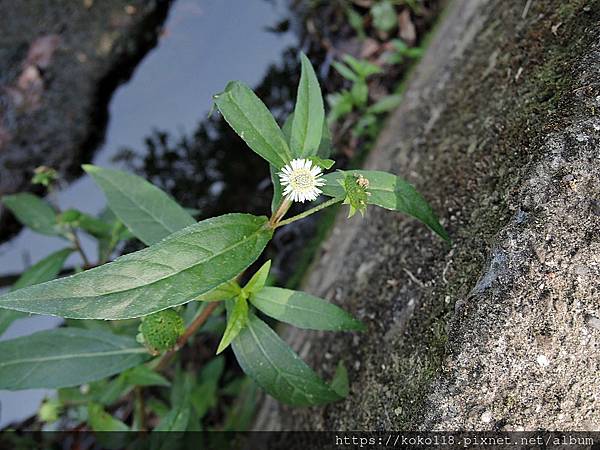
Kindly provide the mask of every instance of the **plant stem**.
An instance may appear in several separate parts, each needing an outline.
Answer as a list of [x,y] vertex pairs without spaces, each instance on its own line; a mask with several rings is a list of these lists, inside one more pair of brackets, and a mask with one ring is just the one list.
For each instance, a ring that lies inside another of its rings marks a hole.
[[302,219],[319,211],[344,200],[341,198],[333,198],[320,204],[312,208],[297,215],[282,221],[277,222],[275,226],[276,228],[282,226],[289,224],[298,220]]
[[71,230],[71,240],[74,245],[77,252],[81,255],[84,265],[85,268],[90,268],[91,264],[84,251],[80,240],[76,232],[72,227]]
[[284,216],[291,206],[292,202],[286,198],[284,198],[279,206],[275,212],[270,219],[269,223],[272,228],[275,228],[280,220]]
[[156,371],[162,371],[167,367],[176,353],[189,339],[197,330],[201,326],[202,326],[218,306],[219,306],[220,302],[210,302],[196,318],[179,338],[174,349],[167,352],[163,356],[159,361],[155,368]]
[[137,409],[137,417],[139,418],[139,422],[138,426],[140,431],[144,432],[146,431],[145,420],[145,404],[142,390],[141,386],[135,386],[135,406]]

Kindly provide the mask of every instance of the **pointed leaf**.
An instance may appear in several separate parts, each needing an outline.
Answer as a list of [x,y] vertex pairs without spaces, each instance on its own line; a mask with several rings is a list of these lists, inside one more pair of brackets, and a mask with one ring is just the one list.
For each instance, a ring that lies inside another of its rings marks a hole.
[[346,330],[364,330],[364,325],[342,309],[322,299],[303,292],[274,287],[265,287],[261,290],[249,296],[249,300],[255,307],[267,315],[278,320],[291,324],[297,327],[306,329],[339,331]]
[[182,432],[187,430],[189,422],[191,410],[191,404],[188,402],[172,410],[162,418],[158,425],[153,431],[158,432]]
[[332,64],[336,71],[345,78],[353,82],[355,82],[359,80],[359,78],[357,74],[352,71],[349,67],[342,63],[337,61],[333,61]]
[[248,86],[238,81],[229,82],[223,92],[214,96],[215,103],[226,121],[247,144],[250,148],[279,170],[292,159],[290,151],[283,134],[269,110]]
[[249,294],[259,291],[264,287],[268,277],[271,266],[271,260],[269,260],[263,264],[259,270],[255,273],[244,287],[244,291]]
[[128,370],[121,374],[126,384],[137,386],[170,386],[170,382],[160,374],[145,365],[139,365]]
[[60,328],[52,330],[40,332],[27,336],[0,342],[0,389],[14,390],[36,388],[58,388],[78,385],[100,379],[115,374],[142,363],[149,357],[145,349],[131,338],[103,332],[72,328]]
[[326,185],[322,187],[323,193],[328,196],[337,198],[344,197],[344,188],[340,185],[338,180],[343,180],[345,174],[362,175],[369,181],[368,192],[372,195],[368,197],[368,204],[373,204],[391,210],[399,211],[413,216],[425,224],[445,240],[449,240],[448,234],[440,224],[435,214],[427,202],[416,190],[413,186],[401,178],[386,172],[366,170],[353,170],[349,171],[340,171],[325,175]]
[[290,148],[293,156],[301,158],[316,155],[321,141],[322,132],[324,117],[324,111],[323,100],[319,83],[311,63],[305,55],[301,53],[301,74],[294,113],[290,139]]
[[333,390],[337,393],[344,398],[348,396],[349,392],[349,384],[348,373],[346,368],[342,360],[340,360],[336,369],[334,377],[330,385]]
[[269,327],[254,315],[250,313],[248,322],[236,339],[231,343],[238,361],[244,372],[268,393],[281,402],[298,406],[305,406],[329,403],[342,399],[332,388],[322,381],[314,371],[300,359],[286,343]]
[[19,278],[12,287],[12,290],[16,290],[25,287],[48,281],[54,279],[59,273],[69,255],[73,252],[73,248],[64,248],[49,255],[27,269]]
[[21,223],[36,232],[47,235],[56,236],[62,234],[57,224],[56,213],[52,207],[46,202],[37,196],[29,193],[20,193],[12,195],[7,195],[1,198],[3,203],[15,216]]
[[90,165],[83,165],[84,170],[90,175],[106,195],[109,207],[116,215],[131,231],[138,238],[147,245],[153,244],[173,233],[195,223],[195,219],[169,196],[165,192],[138,176],[127,172]]
[[238,283],[234,280],[222,284],[216,288],[206,293],[201,295],[194,300],[199,301],[208,302],[221,301],[231,299],[235,297],[241,293],[241,289]]
[[97,432],[129,431],[129,427],[121,421],[113,417],[103,409],[101,405],[93,403],[88,404],[88,421],[92,429]]
[[271,212],[274,213],[280,205],[282,201],[283,195],[283,189],[281,185],[280,179],[278,175],[278,170],[274,166],[270,165],[270,173],[274,191],[272,200],[271,205]]
[[219,344],[216,354],[218,355],[229,346],[231,342],[235,339],[246,324],[248,319],[248,307],[246,299],[244,295],[240,295],[234,300],[228,300],[228,306],[227,325],[223,336]]
[[[63,266],[66,259],[74,250],[70,248],[66,248],[51,254],[33,265],[22,274],[12,287],[13,291],[24,287],[33,285],[54,279],[59,273]],[[14,320],[27,316],[24,313],[6,309],[0,309],[0,335],[2,335]]]
[[184,304],[232,279],[257,259],[272,235],[272,229],[266,227],[267,218],[244,214],[229,214],[199,222],[176,233],[159,243],[140,251],[123,256],[108,264],[64,278],[26,288],[0,296],[0,307],[33,313],[55,315],[68,318],[116,320],[144,316],[167,308]]

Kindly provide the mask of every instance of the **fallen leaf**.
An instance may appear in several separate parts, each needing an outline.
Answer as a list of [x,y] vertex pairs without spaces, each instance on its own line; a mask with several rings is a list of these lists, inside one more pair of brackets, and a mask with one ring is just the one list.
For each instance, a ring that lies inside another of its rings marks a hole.
[[398,18],[399,24],[399,36],[410,46],[414,45],[416,41],[416,30],[411,18],[409,9],[404,9],[400,14]]

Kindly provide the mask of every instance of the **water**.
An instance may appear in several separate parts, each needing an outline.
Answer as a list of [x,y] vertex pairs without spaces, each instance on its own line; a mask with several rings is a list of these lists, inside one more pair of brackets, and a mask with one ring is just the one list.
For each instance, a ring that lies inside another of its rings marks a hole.
[[[285,49],[297,45],[297,39],[291,32],[276,34],[266,31],[288,13],[286,0],[177,0],[172,8],[165,26],[165,33],[156,48],[149,53],[137,68],[131,80],[116,91],[109,106],[110,117],[105,142],[95,155],[93,163],[103,166],[115,166],[113,159],[122,147],[130,148],[135,154],[143,156],[146,148],[145,139],[153,134],[153,130],[163,130],[173,138],[197,133],[199,121],[206,117],[212,103],[211,96],[222,90],[228,80],[241,80],[252,86],[259,84],[272,64],[280,63]],[[65,246],[65,240],[37,235],[24,229],[18,236],[0,247],[0,275],[17,273],[52,252]],[[84,177],[60,192],[52,200],[63,209],[74,207],[92,214],[98,213],[105,205],[104,197],[88,177]],[[35,390],[15,392],[0,391],[0,428],[12,422],[23,420],[35,411],[41,399],[52,391]],[[2,338],[12,338],[57,326],[57,318],[37,317],[16,321]],[[233,176],[252,172],[253,157],[238,161]],[[206,188],[213,194],[221,194],[225,188],[222,176],[210,181]],[[95,255],[95,245],[91,240],[83,238],[83,246],[88,254]],[[80,263],[75,253],[67,262],[67,267]],[[220,160],[225,167],[230,165],[226,154]],[[248,189],[241,182],[237,190]],[[155,161],[154,167],[164,162]],[[152,175],[158,176],[156,169]]]

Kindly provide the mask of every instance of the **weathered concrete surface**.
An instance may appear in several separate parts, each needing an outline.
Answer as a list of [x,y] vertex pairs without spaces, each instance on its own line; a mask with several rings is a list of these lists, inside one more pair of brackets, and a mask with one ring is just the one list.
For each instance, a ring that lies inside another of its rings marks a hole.
[[351,394],[346,401],[320,408],[288,409],[268,400],[258,419],[256,428],[282,429],[600,430],[600,87],[600,1],[559,1],[506,2],[501,0],[455,0],[407,88],[404,103],[390,119],[366,166],[393,171],[411,180],[430,201],[454,239],[450,249],[415,221],[387,211],[371,210],[364,221],[339,219],[305,286],[307,290],[343,306],[367,323],[368,331],[362,334],[306,333],[288,329],[287,338],[320,373],[331,376],[339,358],[350,368]]
[[[80,173],[80,164],[89,157],[103,137],[107,116],[107,102],[118,84],[129,77],[135,66],[147,51],[155,45],[161,25],[166,16],[170,0],[24,0],[26,1],[0,1],[0,195],[31,189],[29,182],[35,168],[42,164],[56,168],[68,179]],[[7,219],[0,205],[0,239],[9,233]]]

